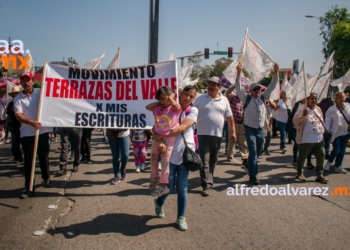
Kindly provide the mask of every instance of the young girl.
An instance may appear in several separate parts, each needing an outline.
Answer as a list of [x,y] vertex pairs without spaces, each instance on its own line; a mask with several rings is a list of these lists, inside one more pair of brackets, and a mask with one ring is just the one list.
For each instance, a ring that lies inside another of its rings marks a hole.
[[144,171],[145,166],[145,162],[147,155],[147,138],[145,130],[141,129],[134,129],[136,130],[131,130],[132,136],[131,135],[132,140],[134,157],[136,169],[135,172],[140,174],[140,170]]
[[[169,172],[169,160],[175,141],[176,137],[174,136],[164,138],[159,142],[154,139],[152,143],[151,154],[151,182],[148,189],[153,190],[152,196],[157,197],[167,194],[169,190],[167,186],[168,182]],[[146,109],[152,111],[155,118],[155,122],[154,129],[158,134],[167,135],[169,134],[170,130],[172,130],[178,126],[178,119],[181,112],[181,106],[174,100],[175,96],[172,90],[167,86],[163,86],[159,88],[156,94],[156,98],[159,102],[152,103],[146,106]],[[160,154],[159,147],[160,142],[165,142],[166,149],[165,153],[161,155],[161,175],[159,179],[158,164],[158,158]],[[159,185],[157,185],[159,180]]]

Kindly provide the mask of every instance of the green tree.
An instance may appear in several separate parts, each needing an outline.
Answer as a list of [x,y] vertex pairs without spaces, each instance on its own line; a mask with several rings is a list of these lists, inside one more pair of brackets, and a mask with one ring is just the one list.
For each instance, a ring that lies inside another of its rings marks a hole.
[[328,47],[329,51],[335,51],[334,58],[335,64],[335,68],[334,72],[336,79],[344,75],[350,67],[350,22],[339,22],[333,26],[333,31],[328,43]]
[[74,64],[78,65],[78,62],[72,57],[68,57],[68,62]]
[[329,59],[328,58],[332,51],[329,49],[328,44],[330,37],[331,37],[334,25],[340,22],[343,22],[350,23],[350,14],[349,14],[347,9],[345,8],[338,8],[338,5],[331,7],[331,10],[325,13],[324,17],[320,17],[320,22],[321,28],[320,26],[321,33],[319,34],[323,37],[324,41],[322,42],[323,46],[323,50],[322,51],[324,54],[325,59]]
[[202,67],[198,73],[199,82],[205,87],[207,87],[207,83],[206,82],[212,75],[212,70],[211,66],[207,65],[203,66],[205,67]]
[[216,60],[212,66],[211,64],[212,69],[211,74],[211,76],[221,76],[223,71],[233,62],[233,60],[225,57],[223,57],[221,58]]

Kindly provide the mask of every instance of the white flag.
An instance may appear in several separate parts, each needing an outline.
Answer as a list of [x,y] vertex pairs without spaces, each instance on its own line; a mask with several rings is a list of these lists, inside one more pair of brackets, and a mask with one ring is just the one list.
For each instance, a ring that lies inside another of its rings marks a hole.
[[189,64],[179,69],[178,70],[178,86],[182,86],[182,81],[183,81],[191,75],[193,67],[193,64]]
[[119,67],[119,61],[120,53],[120,49],[118,46],[118,51],[114,58],[113,58],[111,62],[107,68],[108,69],[114,69]]
[[230,84],[235,84],[236,80],[237,72],[236,73],[236,68],[239,63],[240,62],[236,59],[234,59],[234,60],[223,72],[223,74],[228,81],[232,83]]
[[304,61],[301,68],[301,69],[293,87],[290,93],[291,107],[294,107],[295,103],[303,99],[304,99],[310,95],[310,91],[307,85],[306,72],[305,73]]
[[30,59],[29,59],[27,64],[29,67],[29,68],[28,70],[25,66],[24,68],[24,72],[31,72],[34,76],[35,71],[35,67],[33,58],[31,54],[29,52]]
[[279,80],[275,88],[271,93],[270,98],[272,100],[279,100],[280,98],[281,88],[281,84],[280,86]]
[[192,80],[188,77],[186,78],[180,83],[179,87],[183,89],[187,86],[192,85],[198,84],[197,83],[199,80],[199,78],[193,81],[190,81]]
[[338,90],[342,92],[346,89],[346,87],[350,85],[350,69],[349,69],[346,74],[342,77],[338,79],[337,79],[331,83],[332,86],[336,86],[340,89]]
[[298,77],[298,74],[297,73],[293,73],[293,74],[290,79],[288,83],[283,89],[286,93],[288,98],[289,95],[290,97],[291,92],[293,89],[296,81]]
[[169,61],[174,60],[175,60],[175,58],[174,51],[172,51],[169,57]]
[[288,79],[287,72],[284,74],[284,78],[281,85],[280,89],[283,91],[286,87],[288,83]]
[[332,67],[333,67],[334,63],[333,59],[335,51],[333,51],[331,55],[330,55],[322,69],[322,72],[321,70],[320,76],[327,74]]
[[330,77],[332,73],[332,71],[327,74],[323,76],[316,82],[312,91],[318,94],[318,103],[322,101],[322,99],[327,98],[328,90],[329,89]]
[[82,66],[81,67],[81,68],[88,69],[96,69],[98,65],[101,61],[103,57],[104,57],[106,52],[105,52],[98,58],[93,59],[86,63]]
[[254,82],[258,82],[263,78],[269,75],[272,70],[273,70],[274,62],[254,40],[253,40],[247,33],[242,52],[240,52],[244,55],[239,55],[239,57],[243,56],[242,60],[243,68],[247,71],[250,76],[250,80]]
[[317,81],[317,80],[320,75],[318,72],[317,74],[316,74],[312,76],[307,79],[309,89],[312,90],[314,86]]

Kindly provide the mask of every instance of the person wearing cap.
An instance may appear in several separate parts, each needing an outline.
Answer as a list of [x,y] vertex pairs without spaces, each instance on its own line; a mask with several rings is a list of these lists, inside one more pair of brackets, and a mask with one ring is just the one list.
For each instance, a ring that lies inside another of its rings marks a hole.
[[203,189],[202,196],[210,196],[210,190],[214,184],[213,179],[214,171],[218,156],[218,151],[219,151],[222,138],[222,132],[225,120],[226,118],[230,133],[229,137],[234,143],[236,140],[235,125],[230,105],[226,97],[220,93],[221,83],[218,77],[214,76],[207,81],[208,85],[208,92],[200,96],[194,101],[193,106],[198,109],[197,132],[199,146],[198,151],[203,163],[203,168],[200,169],[201,184]]
[[258,172],[258,167],[257,160],[262,148],[264,141],[264,126],[266,119],[266,112],[265,101],[268,100],[272,92],[276,86],[279,81],[278,76],[278,71],[279,67],[277,63],[274,64],[274,74],[275,74],[266,90],[262,94],[261,92],[262,86],[257,83],[252,83],[250,87],[250,93],[246,94],[245,90],[241,85],[240,79],[240,75],[243,67],[241,63],[239,63],[236,68],[237,70],[236,87],[237,85],[237,94],[240,99],[244,105],[244,113],[243,124],[245,128],[245,133],[249,151],[248,162],[247,166],[249,173],[249,180],[251,184],[256,185],[260,184],[257,178]]
[[[6,109],[8,104],[8,100],[6,96],[4,95],[5,91],[4,89],[2,90],[0,90],[0,116],[2,128],[1,130],[4,129],[5,131],[5,137],[4,137],[7,144],[9,142],[8,138],[8,134],[6,126]],[[1,135],[0,140],[0,144],[3,144],[2,137]]]
[[22,124],[20,128],[21,137],[20,141],[23,149],[24,157],[25,185],[25,193],[21,194],[21,198],[27,198],[33,195],[33,192],[29,192],[29,188],[31,175],[32,162],[34,147],[35,135],[37,130],[39,130],[39,136],[38,140],[37,153],[39,160],[39,164],[42,174],[42,178],[44,181],[44,187],[52,187],[52,184],[50,180],[49,165],[49,133],[51,132],[51,128],[47,127],[42,127],[40,122],[37,120],[39,107],[40,95],[40,89],[34,89],[33,75],[29,72],[25,72],[20,75],[20,82],[23,89],[22,92],[17,95],[14,100],[14,106],[16,117]]
[[[11,151],[13,156],[16,163],[21,163],[23,159],[23,158],[20,146],[20,130],[21,124],[17,119],[15,114],[14,105],[14,100],[9,102],[6,113],[7,115],[6,125],[7,129],[11,132]],[[21,91],[19,87],[15,86],[16,87],[13,87],[11,91],[11,92],[7,94],[12,97],[13,100]]]

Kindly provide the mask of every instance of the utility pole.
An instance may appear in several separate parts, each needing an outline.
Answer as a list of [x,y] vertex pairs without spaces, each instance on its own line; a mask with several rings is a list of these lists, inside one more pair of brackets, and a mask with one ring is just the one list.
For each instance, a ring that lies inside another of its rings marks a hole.
[[149,64],[158,62],[158,40],[159,20],[159,0],[150,0],[150,14],[149,31],[150,29],[149,36]]

